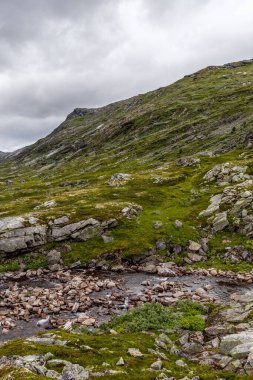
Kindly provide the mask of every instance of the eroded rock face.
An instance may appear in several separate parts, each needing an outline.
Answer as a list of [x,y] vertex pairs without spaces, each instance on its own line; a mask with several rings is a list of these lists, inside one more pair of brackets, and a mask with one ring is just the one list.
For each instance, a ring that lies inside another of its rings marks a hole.
[[52,241],[60,241],[65,240],[71,238],[82,241],[84,241],[88,240],[93,237],[101,235],[102,231],[100,222],[94,219],[90,218],[89,219],[70,224],[68,224],[62,227],[53,227],[51,231],[51,235]]
[[21,217],[9,217],[7,218],[0,219],[0,253],[4,254],[9,253],[16,253],[35,248],[50,242],[57,242],[71,239],[79,241],[86,241],[95,237],[100,236],[109,229],[115,227],[117,224],[117,220],[110,220],[102,223],[92,218],[74,223],[66,224],[62,226],[58,225],[69,220],[65,217],[57,219],[55,223],[50,222],[47,224],[39,224],[39,219],[28,217],[27,218]]
[[12,253],[21,250],[25,250],[45,244],[48,241],[47,237],[47,233],[48,229],[46,225],[40,225],[28,227],[18,228],[12,227],[15,225],[9,225],[9,228],[4,232],[0,234],[0,253]]
[[25,223],[25,219],[22,217],[5,217],[7,218],[0,219],[0,233],[7,231],[11,229],[21,228],[24,227]]

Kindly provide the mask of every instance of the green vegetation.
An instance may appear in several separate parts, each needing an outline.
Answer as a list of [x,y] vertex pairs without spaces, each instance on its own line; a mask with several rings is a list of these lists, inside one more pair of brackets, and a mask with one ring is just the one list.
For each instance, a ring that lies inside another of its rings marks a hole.
[[[93,217],[103,221],[113,217],[122,218],[121,210],[129,203],[135,203],[144,207],[136,219],[121,219],[118,227],[112,230],[110,234],[115,240],[105,244],[100,237],[86,242],[69,242],[73,251],[63,254],[65,264],[69,265],[78,260],[83,264],[104,254],[115,252],[125,259],[155,246],[156,240],[163,239],[171,246],[178,244],[185,248],[190,240],[198,241],[201,235],[201,222],[198,218],[198,214],[209,205],[209,197],[221,191],[221,187],[214,184],[203,186],[203,175],[216,164],[224,162],[231,162],[242,166],[249,165],[249,172],[253,161],[252,153],[248,150],[237,150],[214,157],[200,156],[202,162],[196,167],[180,167],[174,162],[164,162],[162,166],[149,168],[146,164],[142,166],[142,170],[136,166],[130,167],[129,163],[119,164],[114,168],[104,168],[95,173],[86,173],[89,185],[78,188],[63,188],[58,185],[63,179],[62,174],[59,170],[58,182],[51,183],[47,190],[48,195],[47,199],[54,199],[58,202],[55,208],[36,212],[31,208],[25,211],[33,211],[43,222],[66,214],[73,221]],[[215,235],[209,243],[208,262],[197,264],[200,266],[215,265],[220,268],[224,267],[228,264],[219,259],[218,255],[228,244],[222,241],[231,240],[231,244],[252,248],[252,241],[237,233],[230,233],[226,231]],[[107,181],[114,172],[126,172],[133,176],[131,180],[118,187],[108,186]],[[16,185],[4,188],[3,194],[8,193],[23,207],[34,207],[35,203],[25,201],[23,197],[19,198],[16,189]],[[30,258],[24,264],[33,269],[45,266],[45,258]],[[167,258],[167,251],[159,251],[165,260],[172,260],[179,264],[183,263],[184,249],[181,253]],[[183,224],[182,228],[176,229],[172,223],[177,219],[181,220]],[[252,264],[246,264],[241,266],[239,270],[248,270],[253,268]],[[38,192],[36,206],[46,200],[41,198],[41,193]],[[17,259],[13,259],[8,261],[15,263],[9,269],[18,269]],[[166,178],[166,182],[154,183],[154,178]],[[157,221],[162,223],[162,228],[156,229],[152,226]],[[6,206],[12,207],[11,202],[6,199]],[[45,248],[55,247],[54,243]],[[80,169],[76,168],[76,178]],[[28,186],[25,182],[18,186]],[[242,152],[247,155],[241,157]],[[16,209],[18,215],[21,210]]]
[[[58,330],[52,332],[58,339],[68,341],[67,345],[53,345],[49,347],[43,344],[31,342],[19,339],[13,340],[0,347],[0,356],[9,356],[14,354],[23,356],[27,355],[52,353],[54,359],[58,359],[70,361],[75,364],[78,364],[93,372],[98,372],[105,371],[105,367],[102,363],[107,363],[109,369],[126,371],[124,374],[117,374],[113,375],[113,379],[122,380],[122,376],[127,379],[154,380],[160,372],[151,372],[147,370],[153,362],[157,360],[157,356],[149,349],[155,349],[155,341],[160,332],[156,331],[162,326],[156,326],[151,333],[138,332],[132,333],[127,333],[109,334],[100,330],[88,334],[82,332],[70,333]],[[159,347],[159,351],[168,358],[163,361],[163,369],[170,370],[169,374],[177,379],[182,378],[186,376],[191,377],[198,375],[201,380],[214,380],[218,379],[241,380],[252,379],[253,376],[214,370],[207,366],[202,366],[185,359],[184,360],[187,366],[183,367],[178,366],[176,362],[180,357],[168,351]],[[15,370],[5,367],[0,369],[0,375],[3,380],[4,376],[12,374],[12,379],[46,380],[47,378],[42,376],[26,374],[24,378],[24,369],[18,369]],[[205,312],[205,309],[194,303],[180,301],[177,307],[194,316],[201,312]],[[142,353],[144,357],[133,357],[129,355],[128,348],[138,348]],[[46,368],[55,370],[60,372],[62,369],[62,365],[56,365],[49,361]],[[166,331],[170,340],[174,342],[178,335],[173,332]],[[123,368],[116,365],[120,357],[123,357],[125,364]],[[112,379],[112,375],[104,375],[103,379]],[[134,320],[133,312],[129,312],[130,317]],[[94,376],[95,380],[101,378]]]
[[[91,217],[102,221],[117,218],[120,225],[109,233],[113,240],[105,244],[101,237],[85,242],[67,242],[73,250],[63,254],[64,264],[69,265],[77,261],[83,264],[107,254],[116,254],[123,259],[128,259],[155,246],[157,241],[163,239],[168,247],[157,252],[166,260],[182,264],[190,240],[197,241],[208,234],[208,218],[200,220],[197,215],[209,205],[210,197],[221,192],[224,188],[214,183],[203,184],[203,175],[217,164],[229,162],[242,166],[248,166],[247,173],[253,176],[253,153],[248,143],[253,124],[253,63],[243,66],[239,63],[232,69],[209,67],[166,87],[94,110],[83,110],[83,116],[74,112],[50,135],[6,160],[0,162],[0,218],[11,216],[34,215],[43,224],[65,215],[73,222]],[[165,332],[174,345],[182,332],[204,331],[206,318],[212,314],[213,305],[202,306],[191,301],[178,301],[175,306],[166,307],[158,304],[147,304],[132,310],[121,316],[115,316],[111,321],[95,331],[76,331],[72,333],[58,330],[53,332],[57,339],[66,340],[68,345],[47,345],[20,339],[10,341],[0,347],[0,356],[43,354],[51,352],[54,358],[70,361],[94,372],[105,371],[105,362],[111,370],[123,370],[116,363],[121,356],[125,359],[124,374],[113,375],[114,380],[131,379],[154,380],[158,374],[147,370],[158,357],[154,352],[156,339],[161,332]],[[222,259],[222,255],[228,246],[240,246],[253,251],[253,240],[239,233],[225,230],[212,236],[208,243],[207,260],[193,265],[193,267],[215,267],[226,270],[249,271],[253,269],[253,265],[248,263],[235,264]],[[219,379],[240,380],[253,379],[253,376],[219,371],[185,360],[187,366],[181,367],[175,363],[180,358],[169,350],[159,348],[162,355],[167,355],[162,364],[171,376],[177,379],[197,375],[200,380],[215,380]],[[46,258],[38,248],[38,252],[28,253],[20,257],[2,257],[0,263],[0,272],[21,269],[36,269],[47,266]],[[45,376],[34,375],[23,369],[0,367],[0,378],[4,380],[11,379],[46,380]],[[143,209],[135,219],[122,219],[122,209],[131,203],[139,204]],[[131,176],[129,180],[114,186],[110,182],[111,176],[117,173],[126,173]],[[201,159],[192,166],[178,165],[177,161],[182,155]],[[128,348],[134,347],[141,350],[143,357],[134,358],[128,354]],[[48,362],[47,367],[61,372],[62,366]],[[43,207],[43,202],[53,200],[57,203],[51,208]],[[172,253],[174,245],[180,245],[180,254]],[[175,219],[183,223],[179,229],[174,226]],[[48,250],[58,245],[53,243],[44,246]],[[14,182],[9,186],[5,182],[8,178]],[[113,376],[105,375],[103,380],[110,380]],[[160,222],[160,228],[154,228],[156,222]],[[113,334],[109,333],[111,329],[117,330]],[[102,378],[94,376],[94,380]]]
[[46,267],[47,263],[46,257],[43,255],[36,255],[34,258],[32,254],[28,255],[30,254],[26,255],[25,254],[24,261],[23,259],[26,269],[30,269],[35,270],[37,269]]
[[191,301],[178,301],[176,308],[172,307],[166,307],[159,304],[145,304],[138,308],[136,308],[121,316],[117,316],[104,326],[104,328],[109,329],[111,328],[121,332],[132,332],[149,331],[163,329],[177,329],[181,328],[189,330],[201,331],[205,328],[205,324],[204,320],[201,316],[207,312],[206,308]]
[[0,273],[2,273],[10,271],[14,271],[19,270],[20,267],[19,264],[16,260],[5,260],[5,263],[0,265]]
[[34,374],[33,374],[29,371],[22,369],[18,369],[10,367],[6,367],[2,368],[0,366],[0,379],[5,380],[13,379],[18,380],[47,380],[51,379],[47,377]]
[[[239,62],[236,68],[229,69],[222,67],[204,69],[169,86],[95,110],[84,110],[83,117],[73,112],[53,133],[0,164],[0,217],[33,214],[43,223],[64,215],[68,216],[71,222],[92,217],[101,221],[116,218],[120,219],[120,226],[110,233],[114,240],[106,244],[100,239],[84,243],[72,243],[72,252],[64,254],[64,260],[67,265],[79,260],[82,264],[105,253],[117,252],[125,258],[151,248],[160,237],[173,244],[179,244],[184,248],[190,240],[198,240],[200,236],[198,213],[207,207],[210,196],[219,192],[222,189],[214,184],[203,186],[203,175],[216,164],[224,162],[232,162],[243,166],[248,165],[248,173],[253,174],[253,157],[251,149],[245,149],[247,135],[252,131],[253,119],[252,95],[253,63],[243,67],[247,74],[243,74]],[[130,203],[136,203],[142,206],[143,210],[136,219],[123,220],[121,210]],[[118,187],[109,186],[108,182],[114,173],[128,173],[132,178]],[[191,155],[200,158],[200,164],[188,167],[177,166],[176,161],[179,157]],[[35,209],[47,200],[56,200],[56,207]],[[210,262],[217,259],[218,250],[214,247],[210,252]],[[184,255],[184,251],[171,259],[180,264]],[[176,229],[172,223],[179,218],[183,224],[182,228]],[[45,262],[37,260],[30,268],[43,266]],[[163,224],[159,230],[152,226],[157,220]],[[10,185],[4,184],[8,178],[14,182]],[[166,259],[166,252],[160,252]]]

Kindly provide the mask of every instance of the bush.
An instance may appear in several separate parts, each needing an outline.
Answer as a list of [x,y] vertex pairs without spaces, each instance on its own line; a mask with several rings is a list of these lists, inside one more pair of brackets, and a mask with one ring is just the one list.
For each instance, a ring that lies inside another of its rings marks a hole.
[[182,317],[181,322],[181,328],[183,329],[195,331],[203,331],[205,327],[205,323],[204,319],[200,316],[198,315],[194,315],[196,316],[188,316]]
[[190,300],[179,300],[176,305],[180,310],[182,312],[186,313],[190,315],[195,315],[204,314],[207,312],[207,308],[203,305],[192,301]]
[[128,312],[121,316],[114,317],[107,325],[110,328],[118,328],[118,331],[139,332],[141,331],[154,330],[165,328],[170,328],[178,326],[178,321],[175,316],[171,308],[165,307],[159,304],[146,304],[142,306],[132,310]]
[[203,306],[191,301],[185,300],[187,301],[178,301],[175,307],[166,307],[159,304],[147,304],[129,311],[121,316],[116,316],[109,322],[103,325],[102,327],[107,330],[113,328],[120,332],[126,331],[129,332],[136,332],[152,330],[183,328],[196,331],[202,331],[205,326],[205,322],[200,315],[206,313],[206,308]]

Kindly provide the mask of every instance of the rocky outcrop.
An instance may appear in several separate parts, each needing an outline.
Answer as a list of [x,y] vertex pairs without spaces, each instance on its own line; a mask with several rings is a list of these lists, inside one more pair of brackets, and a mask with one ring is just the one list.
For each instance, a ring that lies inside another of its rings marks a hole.
[[251,318],[253,305],[252,304],[252,290],[247,293],[242,295],[236,294],[231,295],[229,303],[226,306],[228,307],[217,310],[208,321],[208,325],[205,329],[205,335],[201,332],[184,332],[176,342],[182,353],[200,364],[208,365],[226,371],[234,372],[247,375],[253,375],[253,326]]
[[131,203],[129,205],[122,209],[122,213],[124,218],[131,219],[137,217],[139,212],[143,210],[143,207],[137,204]]
[[49,378],[61,380],[86,380],[90,378],[89,373],[86,369],[77,364],[73,364],[70,362],[61,360],[57,361],[64,366],[62,373],[57,372],[53,370],[49,370],[46,365],[54,362],[55,361],[51,358],[55,357],[50,353],[43,355],[14,356],[12,357],[2,357],[0,360],[0,365],[2,366],[20,368],[27,370],[27,375],[35,374],[38,375],[45,376]]
[[3,219],[1,220],[2,224],[2,229],[0,226],[0,253],[12,253],[18,251],[25,250],[39,246],[47,243],[48,239],[47,237],[48,227],[45,225],[25,226],[25,219],[21,227],[17,222],[17,218],[13,218],[13,222],[4,223]]
[[215,166],[205,174],[204,178],[205,182],[213,182],[213,181],[222,186],[227,185],[230,183],[242,182],[243,181],[250,179],[250,175],[246,174],[247,166],[243,167],[235,165],[231,163],[227,162],[227,163],[220,164]]
[[68,239],[72,239],[82,241],[86,241],[102,234],[103,229],[100,222],[92,218],[88,218],[90,219],[80,221],[75,223],[65,225],[64,227],[53,226],[49,234],[49,240],[54,241],[62,241]]
[[222,252],[217,255],[223,260],[227,262],[231,262],[237,264],[243,262],[253,263],[253,249],[248,248],[246,249],[245,247],[236,245],[237,246],[228,246],[225,248],[225,252]]
[[189,264],[195,263],[201,261],[205,261],[206,259],[206,253],[208,249],[207,245],[208,241],[208,239],[207,238],[203,238],[199,241],[201,242],[190,241],[187,250],[187,255],[184,259],[185,262]]
[[189,157],[182,157],[177,161],[177,165],[180,166],[186,167],[189,166],[193,166],[199,164],[200,164],[200,160],[199,158]]
[[68,219],[67,217],[58,218],[46,224],[39,224],[39,220],[33,217],[8,217],[6,218],[0,219],[0,253],[5,254],[23,252],[40,246],[49,242],[57,242],[71,239],[79,241],[86,241],[97,236],[100,236],[109,229],[115,227],[117,224],[117,220],[113,219],[105,222],[100,222],[92,218],[80,221],[75,223],[65,224]]
[[130,180],[131,180],[131,176],[129,174],[123,173],[115,173],[117,174],[113,174],[110,179],[107,183],[109,185],[114,187],[118,187],[123,185]]
[[225,228],[229,228],[230,230],[242,233],[252,237],[253,231],[253,180],[248,180],[240,184],[225,187],[222,193],[217,194],[210,198],[210,204],[206,210],[202,211],[199,215],[200,218],[208,217],[207,221],[209,225],[211,225],[213,233],[224,230]]

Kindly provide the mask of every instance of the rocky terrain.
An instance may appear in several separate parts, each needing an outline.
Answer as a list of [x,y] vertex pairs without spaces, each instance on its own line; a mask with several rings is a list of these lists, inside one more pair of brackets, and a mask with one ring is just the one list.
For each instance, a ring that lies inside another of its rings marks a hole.
[[78,108],[69,114],[64,122],[49,135],[32,145],[11,153],[0,153],[0,379],[57,379],[66,380],[99,379],[248,379],[253,378],[253,136],[253,61],[249,60],[203,69],[169,86],[97,109]]

